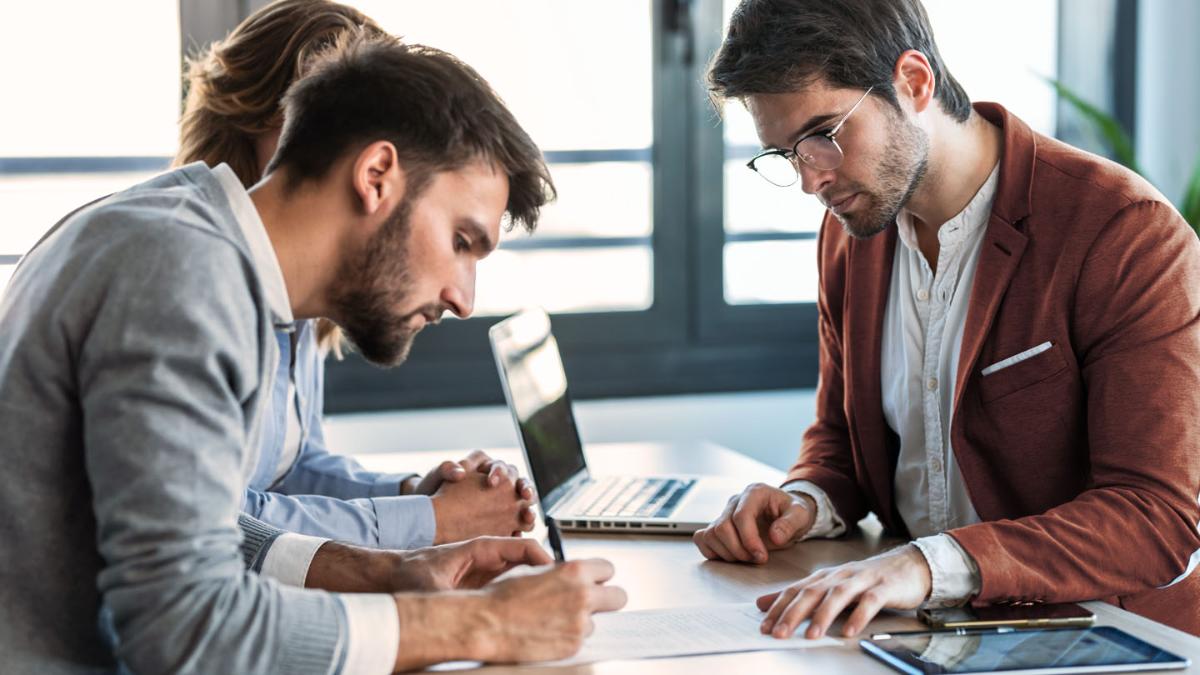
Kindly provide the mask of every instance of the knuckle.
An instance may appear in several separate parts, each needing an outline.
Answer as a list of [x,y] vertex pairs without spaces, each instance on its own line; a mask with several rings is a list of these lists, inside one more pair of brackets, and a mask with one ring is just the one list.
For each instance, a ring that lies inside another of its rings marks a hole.
[[589,626],[591,622],[589,616],[585,613],[577,612],[573,615],[571,628],[573,633],[578,636],[583,636],[587,635]]
[[756,482],[751,484],[745,489],[744,494],[747,496],[753,496],[762,495],[771,488],[764,483],[760,482]]
[[824,590],[812,585],[806,586],[798,590],[798,596],[809,598],[818,597],[824,595]]

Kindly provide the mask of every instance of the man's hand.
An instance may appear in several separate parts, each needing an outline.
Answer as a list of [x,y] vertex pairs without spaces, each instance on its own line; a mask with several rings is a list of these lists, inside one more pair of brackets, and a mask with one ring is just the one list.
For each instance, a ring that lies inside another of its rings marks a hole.
[[402,629],[396,669],[404,670],[448,660],[472,660],[509,663],[559,659],[574,655],[592,629],[592,613],[618,610],[626,604],[626,594],[620,587],[604,585],[614,574],[613,566],[605,560],[583,560],[565,563],[541,572],[505,579],[476,592],[445,594],[396,594],[396,603]]
[[[460,462],[444,461],[423,477],[413,476],[401,483],[400,495],[435,495],[446,483],[458,483],[477,474],[486,475],[486,486],[499,489],[504,483],[514,481],[514,492],[517,499],[526,502],[519,514],[519,526],[511,534],[532,530],[536,517],[532,507],[537,500],[532,484],[527,480],[519,477],[518,470],[514,465],[492,458],[482,451],[476,449]],[[452,539],[435,539],[435,543],[455,541],[475,536],[503,533],[479,531]]]
[[502,537],[481,537],[470,541],[405,551],[397,552],[388,591],[430,591],[480,588],[502,574],[519,565],[537,566],[551,564],[554,559],[533,539]]
[[839,614],[853,603],[857,605],[845,623],[842,632],[847,638],[859,633],[882,608],[914,609],[928,598],[931,591],[931,573],[925,558],[917,548],[910,544],[866,560],[820,570],[781,591],[759,597],[757,603],[759,609],[768,612],[761,626],[762,632],[778,638],[789,638],[804,620],[811,618],[811,623],[804,635],[811,640],[822,637]]
[[441,482],[431,498],[433,504],[436,522],[435,544],[449,543],[486,535],[501,536],[519,536],[520,532],[533,530],[535,518],[532,509],[535,494],[527,482],[519,478],[515,466],[492,459],[480,451],[476,451],[457,464],[466,472],[461,479]]
[[815,519],[815,501],[807,495],[798,495],[761,483],[749,485],[741,494],[731,497],[723,513],[707,527],[694,533],[693,540],[706,559],[763,563],[768,561],[768,551],[786,548],[811,528]]

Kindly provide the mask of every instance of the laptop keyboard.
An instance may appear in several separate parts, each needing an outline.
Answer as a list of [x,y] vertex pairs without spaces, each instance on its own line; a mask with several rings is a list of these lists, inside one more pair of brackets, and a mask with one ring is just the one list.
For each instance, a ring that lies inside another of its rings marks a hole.
[[625,477],[610,477],[588,482],[580,487],[572,502],[571,510],[584,517],[667,517],[695,483],[696,479],[644,479]]

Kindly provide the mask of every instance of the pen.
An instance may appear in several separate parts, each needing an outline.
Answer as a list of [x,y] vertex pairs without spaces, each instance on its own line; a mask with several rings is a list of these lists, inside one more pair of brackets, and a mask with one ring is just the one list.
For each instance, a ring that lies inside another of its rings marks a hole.
[[557,563],[561,563],[566,561],[558,526],[553,518],[548,515],[544,517],[548,532],[548,540]]
[[870,636],[871,639],[876,640],[889,639],[896,636],[919,635],[933,634],[962,636],[963,635],[988,634],[1004,634],[1014,632],[1019,629],[1012,627],[996,627],[992,628],[966,628],[944,629],[917,630],[911,631],[899,631],[887,633],[877,633]]

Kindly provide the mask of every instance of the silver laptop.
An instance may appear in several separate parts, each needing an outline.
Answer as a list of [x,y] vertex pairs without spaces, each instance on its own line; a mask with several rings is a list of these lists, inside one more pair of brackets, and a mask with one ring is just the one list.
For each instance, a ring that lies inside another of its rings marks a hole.
[[543,310],[530,308],[492,326],[489,335],[504,391],[544,512],[564,530],[690,533],[704,527],[720,514],[730,494],[741,488],[729,480],[691,475],[653,476],[594,476],[589,472],[574,417],[560,354],[551,330],[550,318]]

